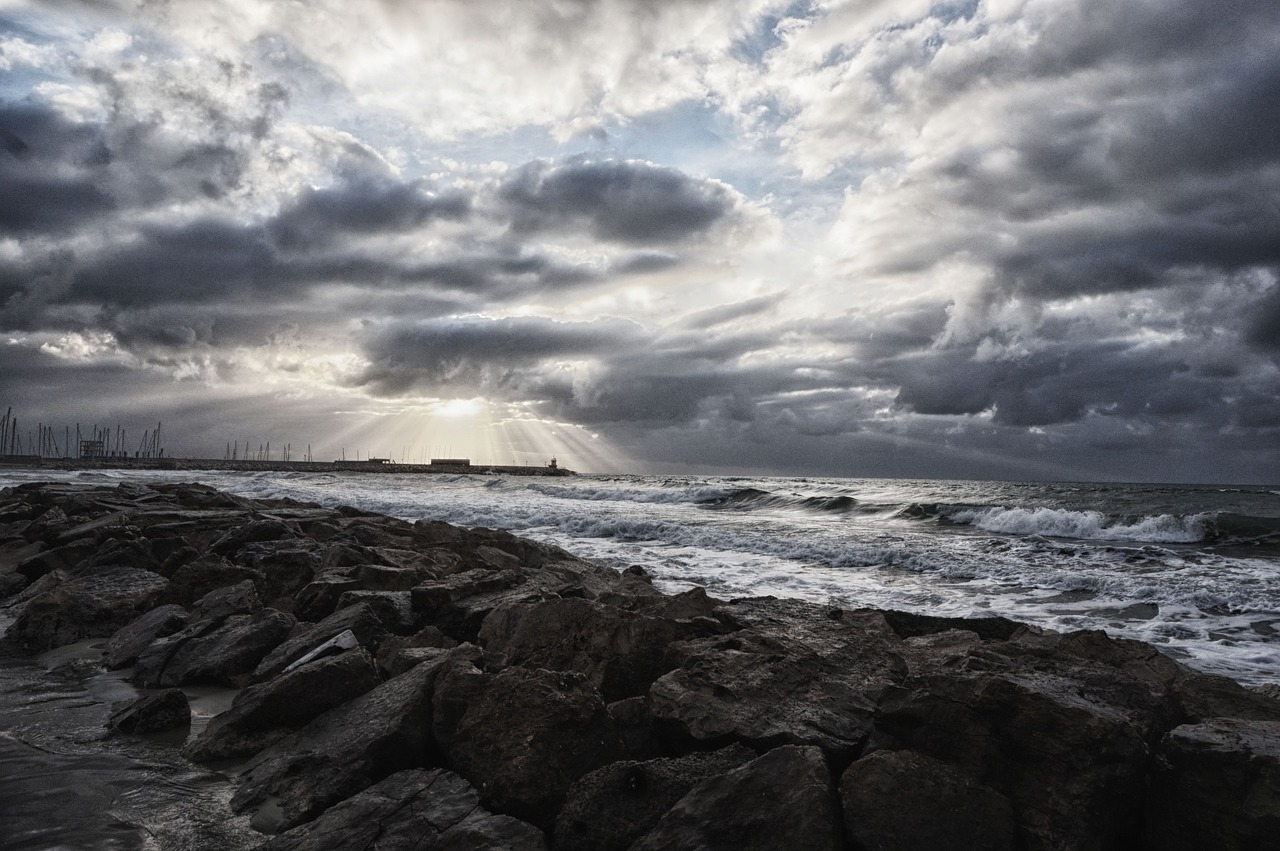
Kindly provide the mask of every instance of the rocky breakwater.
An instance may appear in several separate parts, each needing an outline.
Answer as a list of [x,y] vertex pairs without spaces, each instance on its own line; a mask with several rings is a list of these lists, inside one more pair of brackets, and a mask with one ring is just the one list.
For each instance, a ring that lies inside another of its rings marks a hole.
[[100,641],[104,667],[127,668],[145,696],[113,714],[136,730],[181,722],[183,688],[212,683],[240,689],[231,705],[182,746],[185,757],[235,774],[229,813],[251,816],[266,849],[746,849],[1280,849],[1280,704],[1272,695],[1189,669],[1145,644],[1109,638],[1101,632],[1045,633],[999,618],[958,620],[766,598],[718,601],[696,589],[675,596],[657,593],[641,570],[611,571],[509,534],[281,501],[248,501],[193,484],[108,488],[33,484],[0,491],[0,593],[13,619],[5,639],[29,654],[88,639]]

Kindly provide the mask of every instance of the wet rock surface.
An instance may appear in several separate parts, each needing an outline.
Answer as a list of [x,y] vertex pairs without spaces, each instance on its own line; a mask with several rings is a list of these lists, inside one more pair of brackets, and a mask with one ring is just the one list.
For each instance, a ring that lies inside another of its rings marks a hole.
[[[182,810],[183,795],[166,797],[167,817],[137,814],[133,824],[198,825],[205,836],[237,836],[226,848],[527,849],[790,848],[805,849],[1252,849],[1276,847],[1280,829],[1280,704],[1274,694],[1190,670],[1147,644],[1111,639],[1101,632],[1047,633],[999,618],[953,619],[761,598],[724,602],[696,590],[672,596],[657,593],[641,571],[614,572],[504,532],[388,518],[353,509],[238,498],[195,484],[106,487],[32,484],[0,492],[0,616],[10,657],[47,652],[44,677],[54,692],[92,681],[112,697],[76,698],[68,717],[96,713],[97,738],[80,733],[75,746],[168,748],[167,766],[247,758],[235,776],[191,775],[233,787]],[[187,743],[106,733],[188,723],[193,731]],[[54,730],[65,716],[26,709],[39,719],[19,734]],[[235,687],[214,710],[196,708],[209,688]],[[109,719],[110,704],[127,688],[169,690],[137,693]],[[97,640],[96,653],[58,661],[58,655]],[[0,741],[28,760],[23,739]]]

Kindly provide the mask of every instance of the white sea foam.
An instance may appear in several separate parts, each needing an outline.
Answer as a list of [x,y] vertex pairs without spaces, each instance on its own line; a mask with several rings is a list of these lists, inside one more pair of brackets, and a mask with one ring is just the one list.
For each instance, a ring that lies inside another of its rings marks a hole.
[[1179,543],[1194,543],[1204,540],[1210,518],[1205,513],[1181,517],[1168,514],[1142,517],[1129,522],[1110,517],[1098,511],[1076,511],[1043,507],[1021,508],[988,507],[988,508],[960,510],[949,517],[955,523],[968,524],[987,531],[1015,535],[1036,535],[1083,540]]

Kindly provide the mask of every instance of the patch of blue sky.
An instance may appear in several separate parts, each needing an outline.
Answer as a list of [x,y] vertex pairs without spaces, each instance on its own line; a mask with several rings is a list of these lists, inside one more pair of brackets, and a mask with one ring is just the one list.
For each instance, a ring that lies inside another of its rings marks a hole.
[[768,52],[782,44],[782,37],[778,31],[778,26],[783,20],[812,17],[815,13],[816,5],[815,0],[794,0],[779,11],[760,16],[751,32],[734,42],[730,49],[730,53],[735,59],[752,64],[759,64]]

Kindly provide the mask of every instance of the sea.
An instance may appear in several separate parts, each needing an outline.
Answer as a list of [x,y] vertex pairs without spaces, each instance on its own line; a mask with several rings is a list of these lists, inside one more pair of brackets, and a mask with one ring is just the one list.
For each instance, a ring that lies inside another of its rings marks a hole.
[[1101,629],[1114,636],[1145,640],[1189,665],[1249,684],[1280,683],[1280,487],[709,476],[582,475],[561,477],[273,472],[37,471],[0,472],[0,486],[47,479],[103,484],[125,481],[199,481],[248,498],[290,498],[329,506],[348,505],[411,520],[430,518],[465,526],[507,529],[617,569],[640,564],[663,590],[678,591],[698,584],[718,598],[773,595],[848,607],[874,607],[959,617],[999,615],[1052,630]]

